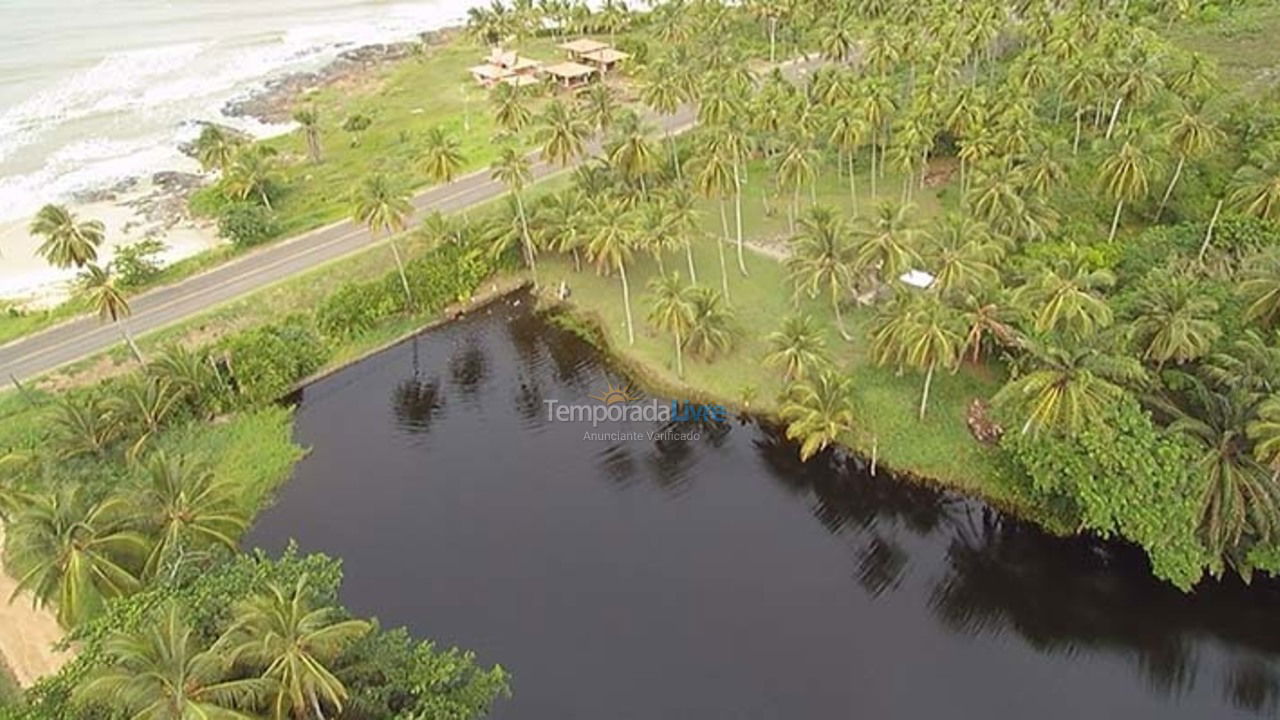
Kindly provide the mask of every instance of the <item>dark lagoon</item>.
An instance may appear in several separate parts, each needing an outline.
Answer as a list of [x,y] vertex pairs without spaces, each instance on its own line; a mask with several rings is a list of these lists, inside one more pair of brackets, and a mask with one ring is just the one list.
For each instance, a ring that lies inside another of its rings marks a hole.
[[[625,384],[588,345],[530,313],[528,300],[517,297],[387,350],[305,389],[299,396],[296,441],[313,449],[273,507],[261,516],[249,542],[275,551],[295,537],[303,550],[325,552],[345,560],[344,601],[352,611],[439,641],[474,649],[484,663],[500,663],[513,673],[513,696],[493,713],[501,720],[1029,718],[1252,718],[1276,715],[1280,686],[1280,588],[1224,580],[1187,597],[1151,578],[1141,554],[1117,543],[1053,537],[963,497],[869,474],[858,460],[831,453],[804,466],[775,429],[740,420],[679,428],[697,441],[588,440],[589,424],[548,422],[544,400],[586,404],[609,387]],[[648,433],[656,424],[604,424],[596,431]]]

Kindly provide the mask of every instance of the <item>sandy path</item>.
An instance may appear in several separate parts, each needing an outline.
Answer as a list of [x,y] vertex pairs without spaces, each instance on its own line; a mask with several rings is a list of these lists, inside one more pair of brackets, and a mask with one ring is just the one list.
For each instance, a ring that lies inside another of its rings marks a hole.
[[[62,639],[64,633],[49,608],[33,609],[30,596],[25,594],[8,602],[18,582],[6,573],[0,570],[0,655],[7,666],[22,687],[28,687],[41,677],[55,672],[72,657],[72,653],[55,651],[52,645]],[[4,546],[3,526],[0,524],[0,547]]]

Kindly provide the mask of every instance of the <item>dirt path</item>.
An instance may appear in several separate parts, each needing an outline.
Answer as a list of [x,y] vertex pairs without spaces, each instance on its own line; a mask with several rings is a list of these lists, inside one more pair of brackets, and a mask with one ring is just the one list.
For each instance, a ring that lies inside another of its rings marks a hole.
[[[18,582],[6,572],[0,570],[0,656],[20,685],[26,689],[41,677],[55,672],[72,657],[72,653],[55,651],[52,646],[62,638],[64,634],[51,610],[33,608],[30,595],[24,594],[9,602]],[[0,524],[0,547],[4,546],[4,529]]]

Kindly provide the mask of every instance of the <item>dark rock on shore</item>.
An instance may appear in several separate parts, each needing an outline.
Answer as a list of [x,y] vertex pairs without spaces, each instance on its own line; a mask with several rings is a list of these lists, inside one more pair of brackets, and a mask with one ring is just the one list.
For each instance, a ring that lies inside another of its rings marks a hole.
[[78,204],[83,204],[115,201],[123,194],[135,189],[139,181],[137,177],[130,177],[119,181],[109,186],[88,190],[81,191],[73,194],[72,201]]
[[264,123],[273,124],[289,122],[297,99],[307,93],[363,74],[382,65],[410,58],[422,52],[423,48],[441,44],[454,35],[456,28],[421,33],[419,41],[368,45],[344,51],[333,61],[317,71],[293,73],[267,82],[263,88],[245,98],[229,101],[221,110],[227,117],[249,117]]

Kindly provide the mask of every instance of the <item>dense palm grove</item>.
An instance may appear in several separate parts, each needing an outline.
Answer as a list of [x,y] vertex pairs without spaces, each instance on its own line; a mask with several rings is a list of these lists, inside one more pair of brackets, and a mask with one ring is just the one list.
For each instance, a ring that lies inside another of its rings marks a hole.
[[[410,226],[412,189],[385,170],[352,180],[351,217],[387,239],[397,272],[378,282],[344,284],[315,310],[202,347],[146,359],[126,333],[140,372],[48,402],[47,422],[3,460],[15,481],[5,485],[6,557],[39,601],[52,605],[83,647],[75,664],[34,692],[28,717],[473,717],[505,688],[505,675],[348,616],[337,603],[338,569],[324,558],[238,556],[237,540],[257,509],[236,501],[239,489],[188,459],[163,451],[166,432],[262,407],[333,357],[334,346],[399,314],[439,309],[518,256],[538,284],[545,259],[615,280],[628,345],[646,328],[669,338],[676,375],[689,361],[764,364],[786,381],[777,413],[805,459],[846,441],[861,423],[848,358],[859,347],[872,362],[919,377],[918,417],[928,417],[932,391],[961,368],[983,368],[1006,382],[970,410],[1007,474],[1033,504],[1086,530],[1128,538],[1149,552],[1155,573],[1188,590],[1205,574],[1280,570],[1280,145],[1279,100],[1225,93],[1211,61],[1172,46],[1160,32],[1195,9],[1186,3],[757,0],[738,5],[700,0],[660,3],[644,13],[610,1],[594,13],[572,2],[519,3],[473,10],[468,28],[481,45],[543,33],[610,35],[635,56],[629,83],[595,83],[573,94],[499,86],[490,97],[502,148],[489,173],[511,191],[502,208],[466,216],[432,215],[417,231],[440,246],[425,257],[407,258],[398,235]],[[202,163],[221,170],[224,232],[247,241],[268,234],[279,157],[211,127],[197,144]],[[741,328],[729,279],[750,275],[756,239],[743,211],[752,196],[785,221],[783,259],[791,285],[763,290],[795,297],[797,311],[767,327]],[[109,269],[94,265],[102,228],[50,206],[35,221],[51,263],[84,267],[94,307],[124,329],[129,307]],[[435,183],[452,183],[466,162],[457,139],[437,127],[425,132],[421,163]],[[568,181],[549,191],[534,187],[530,146],[555,165],[578,165]],[[313,108],[296,113],[311,164],[324,161]],[[737,358],[729,352],[746,332],[768,337],[765,357]],[[817,203],[819,181],[834,176],[848,188],[848,202]],[[691,107],[698,126],[679,136],[656,128]],[[941,182],[943,211],[924,214],[914,200]],[[372,120],[351,117],[344,124],[355,145]],[[633,271],[651,260],[658,272],[637,285]],[[699,265],[694,249],[713,245],[714,266]],[[805,51],[808,62],[775,64]]]

